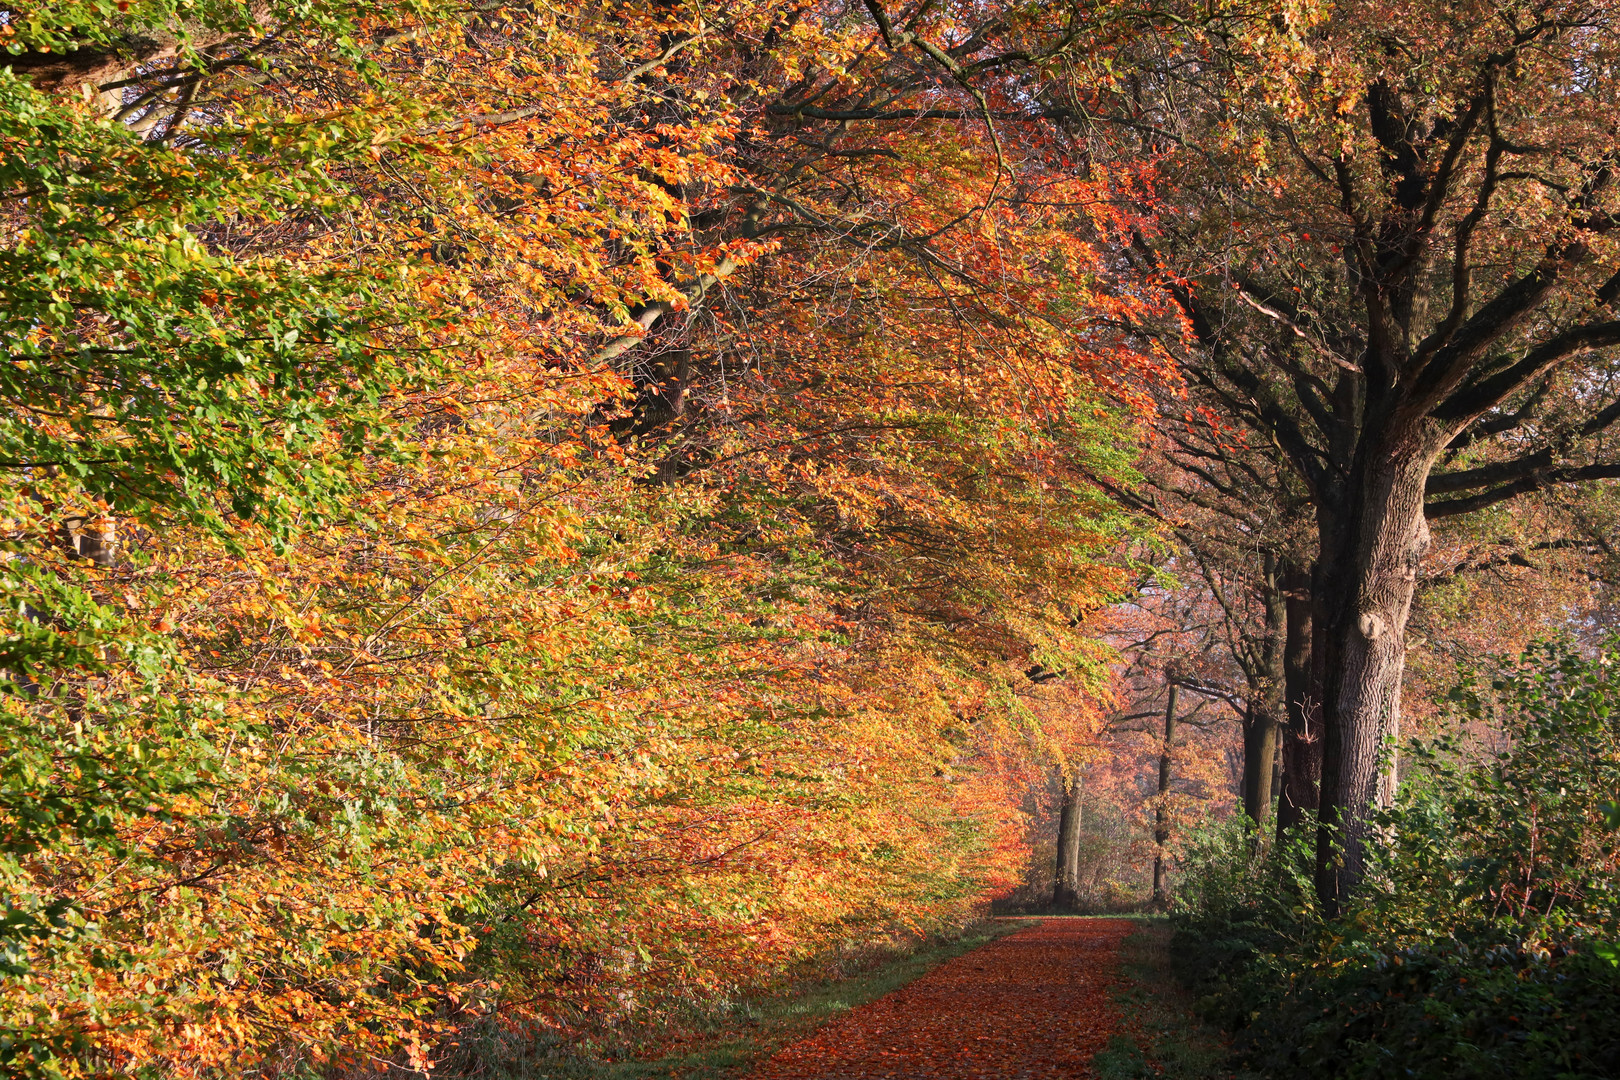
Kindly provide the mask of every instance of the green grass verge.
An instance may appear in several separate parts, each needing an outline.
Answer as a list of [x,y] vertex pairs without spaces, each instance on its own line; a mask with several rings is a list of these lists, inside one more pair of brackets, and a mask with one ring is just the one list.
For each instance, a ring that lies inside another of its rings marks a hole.
[[1233,1069],[1229,1062],[1229,1052],[1221,1035],[1192,1016],[1191,1000],[1172,974],[1170,944],[1174,928],[1163,918],[1137,918],[1138,930],[1123,942],[1121,980],[1115,1001],[1125,1016],[1125,1031],[1113,1037],[1109,1046],[1095,1057],[1093,1067],[1099,1080],[1145,1080],[1150,1077],[1171,1080],[1253,1080],[1254,1074]]

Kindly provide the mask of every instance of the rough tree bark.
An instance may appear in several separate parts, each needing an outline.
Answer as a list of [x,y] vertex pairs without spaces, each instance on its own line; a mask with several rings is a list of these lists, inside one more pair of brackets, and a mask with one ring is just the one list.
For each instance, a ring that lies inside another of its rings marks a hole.
[[1364,468],[1353,473],[1349,520],[1324,527],[1324,535],[1339,540],[1338,549],[1330,554],[1322,598],[1327,608],[1324,740],[1317,880],[1318,894],[1331,911],[1339,906],[1364,875],[1368,831],[1368,809],[1389,803],[1394,782],[1380,766],[1387,762],[1383,750],[1399,736],[1400,702],[1406,647],[1406,627],[1421,562],[1430,542],[1424,511],[1425,488],[1434,454],[1413,431],[1396,430]]

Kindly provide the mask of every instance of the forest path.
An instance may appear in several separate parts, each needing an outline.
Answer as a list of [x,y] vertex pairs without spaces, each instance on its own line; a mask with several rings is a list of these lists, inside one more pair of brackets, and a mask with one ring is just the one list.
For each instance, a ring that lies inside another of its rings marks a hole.
[[809,1038],[784,1048],[754,1072],[750,1080],[1065,1080],[1090,1075],[1089,1063],[1119,1028],[1121,1018],[1111,993],[1118,979],[1120,943],[1137,928],[1126,919],[1051,918],[956,958],[900,989],[824,1025]]

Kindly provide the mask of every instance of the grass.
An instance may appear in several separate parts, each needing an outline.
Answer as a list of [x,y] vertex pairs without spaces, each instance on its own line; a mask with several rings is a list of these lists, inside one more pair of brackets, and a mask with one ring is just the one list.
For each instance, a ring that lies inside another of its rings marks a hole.
[[1220,1034],[1197,1020],[1190,1011],[1193,1003],[1172,974],[1170,946],[1174,929],[1162,918],[1138,918],[1138,930],[1123,942],[1121,984],[1115,1000],[1125,1017],[1126,1032],[1115,1036],[1108,1047],[1094,1058],[1093,1067],[1099,1080],[1143,1080],[1160,1077],[1169,1080],[1252,1080],[1254,1074],[1234,1071],[1229,1062],[1229,1050]]
[[1027,920],[999,919],[979,924],[953,939],[931,941],[906,951],[875,956],[857,970],[836,978],[804,980],[780,989],[727,1002],[686,1019],[678,1030],[639,1033],[634,1040],[615,1047],[527,1047],[514,1057],[509,1046],[498,1065],[493,1062],[476,1071],[491,1080],[727,1080],[737,1080],[777,1050],[804,1037],[830,1019],[903,986],[952,959],[1028,925]]

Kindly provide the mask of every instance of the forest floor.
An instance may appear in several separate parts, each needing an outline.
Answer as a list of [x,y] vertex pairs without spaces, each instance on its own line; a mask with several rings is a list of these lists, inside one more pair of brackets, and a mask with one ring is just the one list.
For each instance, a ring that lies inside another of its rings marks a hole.
[[1067,1080],[1083,1074],[1124,1022],[1115,1000],[1122,942],[1136,930],[1135,922],[1121,919],[1049,918],[949,962],[900,989],[823,1026],[812,1037],[785,1048],[753,1073],[755,1080]]
[[747,1004],[710,1027],[618,1060],[528,1073],[607,1080],[1070,1080],[1084,1076],[1104,1080],[1225,1080],[1223,1045],[1190,1016],[1190,1006],[1169,972],[1170,927],[1160,919],[1047,917],[991,922],[958,941],[932,945],[838,980],[799,987],[796,992]]

